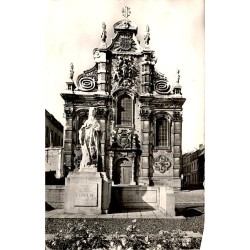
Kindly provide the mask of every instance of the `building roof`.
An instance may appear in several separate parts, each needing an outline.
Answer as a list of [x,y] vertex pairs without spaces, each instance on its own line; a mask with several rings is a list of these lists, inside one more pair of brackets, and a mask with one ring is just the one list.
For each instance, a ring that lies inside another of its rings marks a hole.
[[59,130],[63,131],[63,125],[50,113],[45,109],[45,118],[48,118]]

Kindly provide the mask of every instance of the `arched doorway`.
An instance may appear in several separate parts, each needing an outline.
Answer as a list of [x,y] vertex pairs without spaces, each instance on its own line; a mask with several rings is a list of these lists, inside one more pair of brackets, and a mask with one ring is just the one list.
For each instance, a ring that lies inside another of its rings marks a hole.
[[114,165],[113,178],[112,178],[114,182],[115,185],[122,184],[127,184],[129,185],[131,181],[132,171],[132,163],[130,159],[126,158],[120,158],[116,160]]

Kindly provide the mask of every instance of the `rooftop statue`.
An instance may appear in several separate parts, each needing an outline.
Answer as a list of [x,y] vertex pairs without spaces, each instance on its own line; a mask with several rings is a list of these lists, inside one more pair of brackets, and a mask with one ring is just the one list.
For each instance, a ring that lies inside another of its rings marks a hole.
[[145,45],[149,45],[150,38],[149,27],[147,24],[146,29],[146,36],[145,34],[144,39]]
[[102,29],[103,29],[101,37],[103,43],[106,43],[107,34],[106,29],[106,25],[104,21],[102,24]]
[[74,70],[74,66],[72,62],[70,65],[70,78],[73,82]]

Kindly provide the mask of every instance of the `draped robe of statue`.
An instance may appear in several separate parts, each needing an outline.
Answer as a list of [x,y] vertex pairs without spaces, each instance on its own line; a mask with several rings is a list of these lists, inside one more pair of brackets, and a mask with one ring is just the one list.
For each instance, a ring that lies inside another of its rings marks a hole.
[[96,118],[95,117],[95,109],[93,108],[89,108],[89,114],[88,118],[84,123],[80,129],[79,132],[79,140],[81,145],[82,153],[82,159],[80,165],[80,172],[83,168],[90,167],[97,167],[100,153],[100,125]]

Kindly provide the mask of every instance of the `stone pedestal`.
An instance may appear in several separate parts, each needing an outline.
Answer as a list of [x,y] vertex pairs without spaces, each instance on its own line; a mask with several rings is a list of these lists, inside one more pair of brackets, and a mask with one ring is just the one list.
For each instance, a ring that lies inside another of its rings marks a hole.
[[80,172],[73,172],[68,175],[66,179],[65,186],[65,212],[68,213],[94,214],[101,214],[103,210],[104,214],[109,210],[111,185],[107,179],[104,173],[97,172],[96,168],[87,168]]
[[169,186],[164,186],[160,187],[160,210],[166,215],[170,217],[174,217],[175,215],[175,197],[173,187]]

